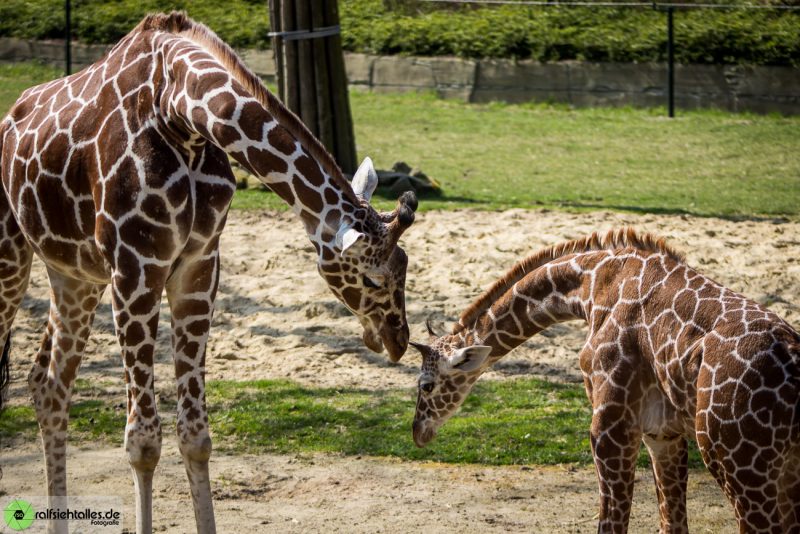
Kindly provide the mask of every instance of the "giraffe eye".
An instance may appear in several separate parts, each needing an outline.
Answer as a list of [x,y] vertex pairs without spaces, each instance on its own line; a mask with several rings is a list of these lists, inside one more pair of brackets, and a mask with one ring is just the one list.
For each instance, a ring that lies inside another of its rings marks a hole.
[[372,279],[367,276],[363,276],[363,285],[368,288],[373,289],[379,289],[380,287],[381,286]]
[[434,382],[423,382],[425,383],[420,383],[419,387],[423,392],[427,393],[431,393],[434,388]]

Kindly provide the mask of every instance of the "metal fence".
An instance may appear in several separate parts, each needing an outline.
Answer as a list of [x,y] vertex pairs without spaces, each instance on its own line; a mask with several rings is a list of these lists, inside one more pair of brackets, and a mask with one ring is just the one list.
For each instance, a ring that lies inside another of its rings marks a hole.
[[[675,12],[680,10],[701,9],[730,10],[786,10],[795,11],[800,10],[800,5],[774,4],[732,4],[710,3],[668,2],[651,2],[571,1],[523,0],[415,0],[419,2],[434,4],[498,6],[503,5],[521,6],[556,7],[574,7],[604,9],[612,8],[641,9],[652,9],[665,13],[665,25],[667,49],[667,108],[669,117],[675,117],[675,37],[674,24]],[[71,48],[71,0],[65,0],[65,73],[70,74],[72,69]]]
[[459,5],[483,5],[487,6],[500,5],[551,7],[575,7],[604,9],[610,8],[652,9],[666,13],[667,73],[667,108],[669,117],[675,117],[675,45],[674,18],[676,10],[701,9],[736,10],[800,10],[800,6],[781,4],[739,4],[705,3],[651,2],[629,2],[625,1],[615,2],[600,1],[596,2],[586,1],[552,1],[530,0],[417,0],[424,3]]

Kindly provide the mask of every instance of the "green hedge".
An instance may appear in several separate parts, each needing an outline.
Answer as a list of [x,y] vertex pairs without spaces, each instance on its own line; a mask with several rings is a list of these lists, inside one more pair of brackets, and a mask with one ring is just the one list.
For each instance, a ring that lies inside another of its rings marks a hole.
[[[339,0],[343,31],[343,43],[346,50],[381,54],[436,55],[453,55],[472,58],[505,57],[551,61],[574,59],[594,61],[646,62],[663,60],[665,56],[665,14],[648,8],[548,8],[517,6],[471,7],[424,3],[417,0]],[[680,63],[755,64],[800,66],[800,12],[765,10],[682,10],[675,13],[676,57]],[[178,0],[74,0],[74,36],[85,42],[115,42],[149,12],[181,9],[213,28],[223,39],[236,47],[269,47],[266,0]],[[63,37],[63,0],[3,0],[0,4],[0,35],[34,38]]]
[[[594,61],[664,61],[666,52],[666,14],[647,8],[589,8],[501,6],[488,8],[449,8],[418,2],[415,10],[397,8],[395,12],[385,7],[388,0],[340,0],[347,31],[343,35],[346,49],[388,54],[431,55],[454,55],[466,57],[510,57],[551,61],[574,59]],[[711,10],[679,10],[675,14],[676,59],[683,63],[738,63],[800,66],[800,12],[767,10]]]
[[[146,14],[160,11],[185,10],[194,18],[206,24],[218,33],[222,39],[235,47],[252,47],[263,48],[268,46],[269,23],[265,0],[72,0],[72,16],[73,36],[82,42],[91,43],[114,43],[129,32]],[[0,36],[11,36],[37,39],[64,38],[64,0],[0,0]]]

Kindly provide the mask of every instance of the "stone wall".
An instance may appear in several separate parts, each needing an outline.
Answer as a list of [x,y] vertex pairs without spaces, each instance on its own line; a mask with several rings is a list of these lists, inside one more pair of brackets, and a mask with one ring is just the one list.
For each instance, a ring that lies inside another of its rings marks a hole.
[[[351,88],[379,92],[433,91],[442,97],[472,102],[503,101],[507,102],[546,101],[571,104],[577,106],[616,105],[653,106],[666,104],[666,66],[662,64],[564,62],[545,64],[529,61],[497,60],[473,60],[445,57],[433,58],[345,54],[346,67]],[[677,65],[675,75],[676,109],[717,108],[733,111],[774,112],[800,115],[800,69],[784,67],[688,65]],[[0,37],[0,63],[37,59],[58,66],[63,66],[63,41],[28,41]],[[246,63],[268,81],[275,81],[275,68],[271,51],[246,50],[240,52]],[[73,71],[92,63],[107,50],[106,46],[73,44]]]

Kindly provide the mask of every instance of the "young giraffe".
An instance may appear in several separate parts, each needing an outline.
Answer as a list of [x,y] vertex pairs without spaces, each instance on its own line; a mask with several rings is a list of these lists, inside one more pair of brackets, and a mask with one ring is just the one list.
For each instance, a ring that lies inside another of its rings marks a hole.
[[[67,496],[65,463],[67,418],[72,388],[98,301],[106,285],[111,284],[114,321],[122,352],[127,395],[125,449],[135,477],[137,532],[151,532],[152,476],[161,452],[161,429],[154,394],[153,355],[162,293],[165,289],[172,313],[172,338],[178,399],[177,434],[191,488],[198,532],[215,531],[208,467],[211,448],[204,392],[205,352],[218,280],[220,235],[236,184],[228,160],[229,154],[285,200],[300,218],[318,254],[318,269],[332,291],[361,320],[366,346],[380,353],[384,345],[395,362],[407,349],[408,333],[404,304],[406,255],[396,242],[413,220],[417,199],[406,193],[393,213],[378,214],[368,203],[378,181],[368,157],[349,185],[333,159],[293,114],[283,107],[214,33],[180,13],[148,16],[101,60],[80,73],[27,90],[0,125],[0,171],[5,194],[0,195],[0,292],[0,340],[8,340],[12,320],[26,288],[33,253],[46,263],[51,289],[50,318],[29,381],[42,434],[51,507]],[[67,524],[55,523],[49,529],[65,533]]]
[[800,524],[800,334],[767,309],[723,287],[685,265],[681,257],[655,237],[628,229],[559,244],[538,252],[519,263],[493,285],[464,312],[451,334],[433,339],[430,346],[414,344],[423,356],[413,434],[416,445],[425,446],[465,399],[476,380],[492,364],[533,335],[557,322],[583,318],[589,325],[589,335],[580,355],[580,365],[593,411],[590,435],[600,490],[599,532],[626,532],[630,513],[636,459],[643,440],[653,462],[662,532],[687,532],[686,496],[687,470],[687,439],[696,439],[707,466],[733,505],[741,532],[799,532]]

